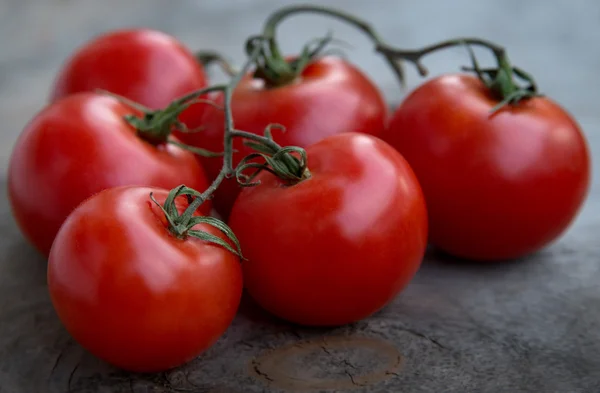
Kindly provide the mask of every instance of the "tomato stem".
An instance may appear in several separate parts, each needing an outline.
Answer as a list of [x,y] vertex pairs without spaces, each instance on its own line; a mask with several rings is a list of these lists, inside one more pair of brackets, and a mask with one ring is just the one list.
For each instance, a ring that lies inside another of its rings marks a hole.
[[[233,168],[233,151],[232,140],[236,137],[254,142],[253,147],[261,152],[260,156],[266,161],[263,168],[274,172],[284,179],[295,178],[299,181],[307,178],[311,175],[306,166],[305,152],[298,147],[283,148],[273,140],[270,129],[279,125],[269,125],[265,130],[265,137],[255,134],[235,129],[231,106],[232,94],[242,78],[249,70],[261,54],[261,46],[256,46],[241,70],[234,75],[228,84],[218,85],[191,93],[173,102],[169,107],[181,107],[209,92],[222,91],[224,95],[224,111],[225,125],[224,140],[223,165],[218,175],[208,188],[197,196],[198,202],[194,203],[195,208],[199,207],[204,201],[208,200],[220,185],[224,179],[234,175],[238,178],[243,168]],[[290,155],[291,151],[299,154],[300,158]],[[277,169],[269,168],[273,166]]]
[[[264,79],[271,86],[280,86],[296,79],[307,65],[316,57],[322,54],[326,45],[333,41],[330,33],[316,41],[316,48],[310,49],[311,43],[307,44],[298,58],[287,62],[281,52],[276,37],[276,28],[283,20],[295,14],[306,13],[321,14],[340,19],[356,27],[360,30],[378,46],[385,46],[384,41],[369,23],[343,11],[315,5],[299,5],[281,8],[269,16],[264,26],[263,37],[267,43],[267,47],[263,48],[255,76]],[[404,85],[404,74],[402,66],[395,56],[383,54],[402,85]],[[247,43],[247,50],[249,51],[256,45],[252,36]]]
[[[258,142],[252,146],[256,149],[260,149],[263,145],[271,150],[260,156],[266,160],[265,169],[276,165],[281,171],[274,171],[286,180],[291,172],[298,181],[309,177],[309,173],[306,165],[299,162],[297,158],[292,156],[286,151],[280,155],[276,155],[284,149],[272,139],[270,131],[272,124],[266,127],[264,137],[251,133],[235,129],[231,109],[231,102],[233,91],[242,78],[256,61],[261,54],[262,46],[256,45],[253,50],[250,57],[239,73],[234,76],[224,91],[225,101],[224,109],[225,115],[224,152],[224,163],[223,167],[215,181],[219,180],[219,184],[215,185],[213,192],[224,178],[235,174],[237,179],[241,178],[237,175],[244,169],[233,168],[233,157],[232,138],[237,137]],[[283,165],[277,165],[279,159]]]
[[[451,47],[460,46],[466,46],[472,63],[472,67],[463,67],[464,71],[475,72],[479,79],[488,87],[500,104],[491,109],[493,113],[508,104],[516,104],[525,99],[539,95],[537,86],[532,76],[521,69],[512,66],[507,56],[505,48],[490,41],[478,38],[458,38],[440,42],[417,50],[406,50],[394,48],[385,44],[378,45],[376,50],[387,58],[393,57],[407,61],[413,64],[422,76],[426,76],[428,72],[427,68],[422,64],[421,59],[428,54]],[[490,50],[496,59],[497,63],[497,68],[481,69],[474,54],[472,46],[481,46]],[[525,82],[524,87],[517,83],[516,78]]]
[[[242,78],[257,60],[261,53],[261,46],[256,45],[248,60],[239,72],[234,75],[228,84],[214,86],[191,93],[173,102],[165,109],[155,113],[170,114],[170,110],[177,110],[182,107],[188,107],[189,103],[197,101],[199,97],[209,92],[221,91],[224,95],[224,115],[225,121],[223,164],[218,175],[206,190],[199,192],[183,185],[171,190],[168,197],[163,205],[158,204],[150,194],[151,199],[160,206],[168,222],[170,231],[177,237],[193,236],[224,247],[230,251],[243,258],[239,247],[239,243],[230,228],[224,223],[212,217],[199,217],[194,215],[197,209],[207,200],[211,198],[213,194],[225,179],[234,175],[242,186],[258,185],[258,182],[249,183],[259,172],[266,170],[278,176],[288,184],[294,184],[310,177],[310,173],[307,167],[306,152],[301,148],[292,146],[282,147],[272,139],[271,128],[282,126],[276,124],[270,125],[265,129],[263,136],[235,129],[231,106],[232,94]],[[248,145],[255,149],[258,153],[251,154],[247,157],[234,169],[233,164],[233,141],[235,137],[245,139]],[[218,237],[204,231],[194,230],[194,226],[202,223],[211,225],[223,232],[233,243],[237,249],[232,248],[230,244]],[[180,215],[175,206],[175,198],[183,195],[193,198],[184,212]],[[249,168],[257,169],[251,176],[244,176],[243,171]],[[265,162],[247,162],[261,157]]]

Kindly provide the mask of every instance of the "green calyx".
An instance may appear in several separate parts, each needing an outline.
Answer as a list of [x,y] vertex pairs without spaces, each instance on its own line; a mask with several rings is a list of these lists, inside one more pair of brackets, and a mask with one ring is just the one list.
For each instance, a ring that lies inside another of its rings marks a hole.
[[[478,77],[490,90],[495,98],[500,101],[492,110],[492,114],[506,105],[517,105],[520,101],[540,95],[537,90],[537,86],[532,76],[517,67],[512,67],[504,50],[493,50],[499,65],[495,68],[481,69],[470,45],[466,44],[467,49],[472,63],[472,67],[463,67],[463,71],[475,72]],[[519,85],[516,80],[517,78],[526,83],[523,85]]]
[[199,132],[201,129],[190,130],[186,125],[179,120],[181,113],[193,104],[200,103],[211,105],[215,105],[212,101],[197,99],[198,93],[197,92],[172,102],[165,109],[152,110],[125,97],[104,91],[100,92],[104,94],[110,95],[129,107],[142,113],[141,117],[131,114],[124,116],[124,120],[135,129],[138,137],[155,146],[162,144],[171,144],[205,157],[217,157],[224,154],[209,151],[205,149],[195,147],[184,144],[170,137],[174,131],[178,131],[186,133],[191,132]]
[[[198,209],[201,204],[205,202],[204,197],[199,192],[184,185],[181,185],[170,191],[163,206],[156,200],[151,192],[150,196],[151,200],[162,210],[169,225],[169,231],[176,237],[180,239],[184,239],[191,236],[199,239],[222,247],[233,253],[242,259],[244,259],[239,241],[229,226],[223,222],[213,217],[205,216],[194,216],[194,212]],[[212,226],[222,232],[233,244],[235,248],[220,237],[205,231],[193,229],[197,224],[207,224]],[[180,215],[175,203],[176,198],[182,196],[187,196],[189,205],[184,212]]]
[[256,67],[253,76],[265,81],[268,87],[277,87],[286,85],[296,80],[308,65],[320,57],[332,53],[325,50],[328,44],[333,43],[333,36],[329,33],[324,37],[315,39],[308,42],[303,48],[299,56],[287,61],[280,52],[277,43],[273,40],[266,41],[261,37],[252,37],[246,41],[246,51],[249,55],[259,46],[260,54],[255,63]]
[[[285,185],[290,186],[310,178],[311,174],[308,168],[306,151],[300,147],[292,146],[281,147],[273,141],[271,129],[276,128],[284,130],[283,126],[276,124],[271,124],[265,128],[264,137],[259,136],[240,131],[234,131],[234,135],[247,139],[244,144],[256,151],[243,158],[234,171],[238,184],[244,187],[251,187],[261,184],[253,180],[257,175],[263,171],[269,172],[282,180]],[[243,173],[252,169],[252,173],[248,175]]]

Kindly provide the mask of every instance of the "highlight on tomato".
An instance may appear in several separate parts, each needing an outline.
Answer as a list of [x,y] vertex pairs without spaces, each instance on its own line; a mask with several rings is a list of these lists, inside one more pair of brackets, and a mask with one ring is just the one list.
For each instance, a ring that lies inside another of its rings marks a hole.
[[[70,95],[44,108],[28,123],[16,142],[10,158],[8,174],[8,193],[12,211],[18,225],[25,236],[42,254],[47,255],[56,234],[69,213],[87,198],[107,188],[126,185],[144,185],[170,189],[180,184],[186,184],[195,189],[204,190],[208,185],[204,170],[195,157],[195,153],[184,149],[182,144],[170,135],[181,106],[169,106],[164,111],[144,112],[120,99],[108,95],[86,92]],[[210,209],[210,202],[202,205],[203,212],[208,213]]]
[[463,258],[486,261],[513,259],[533,253],[550,244],[566,231],[581,209],[590,188],[590,153],[584,134],[574,118],[551,98],[541,95],[531,75],[510,64],[503,48],[483,40],[465,39],[444,42],[415,52],[380,49],[389,55],[412,58],[421,70],[420,56],[453,45],[481,45],[493,51],[498,63],[496,68],[481,69],[470,50],[473,66],[466,69],[474,74],[445,74],[427,81],[412,92],[396,110],[382,138],[396,148],[409,162],[421,184],[428,206],[431,243],[445,252]]
[[243,289],[239,253],[234,234],[213,218],[196,213],[196,199],[190,203],[186,197],[198,194],[186,187],[178,187],[170,191],[158,188],[125,186],[105,190],[88,199],[74,210],[61,228],[51,249],[48,265],[48,285],[53,305],[60,319],[73,338],[94,355],[119,368],[137,372],[160,372],[183,364],[193,359],[215,343],[233,321],[239,305]]
[[427,242],[427,211],[420,186],[410,166],[398,152],[377,137],[359,133],[345,133],[328,137],[308,147],[303,158],[289,161],[279,153],[269,159],[271,171],[262,171],[251,179],[254,186],[244,188],[234,204],[229,223],[238,238],[247,260],[243,264],[245,287],[258,304],[280,318],[303,325],[322,326],[342,325],[368,317],[388,304],[405,288],[417,271],[423,258]]

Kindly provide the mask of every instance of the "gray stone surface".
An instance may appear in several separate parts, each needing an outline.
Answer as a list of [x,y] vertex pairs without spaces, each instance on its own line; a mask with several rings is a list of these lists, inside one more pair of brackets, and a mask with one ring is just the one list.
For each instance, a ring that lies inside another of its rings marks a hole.
[[[480,265],[450,261],[438,255],[429,255],[415,280],[395,302],[374,317],[354,325],[332,330],[296,328],[271,318],[246,299],[236,321],[219,343],[197,360],[172,372],[156,375],[131,375],[114,369],[92,357],[71,340],[58,321],[49,302],[45,280],[45,261],[25,243],[14,225],[5,197],[6,188],[2,180],[0,209],[0,393],[65,392],[224,392],[351,391],[362,392],[507,392],[592,393],[600,391],[600,269],[598,165],[595,159],[593,191],[575,225],[554,245],[532,257],[508,264]],[[63,59],[77,46],[101,31],[122,26],[149,26],[171,32],[194,48],[217,48],[235,60],[242,60],[242,39],[259,31],[266,13],[287,2],[270,0],[129,0],[0,0],[0,168],[4,174],[12,146],[23,125],[44,103],[53,76]],[[600,68],[600,2],[593,0],[557,1],[390,1],[333,0],[320,3],[343,8],[377,24],[384,38],[405,47],[415,47],[452,36],[465,35],[481,36],[505,44],[514,62],[535,74],[543,91],[565,106],[579,121],[589,139],[594,157],[598,157],[600,146],[600,97],[597,73]],[[399,102],[403,95],[383,61],[372,55],[366,40],[350,28],[324,18],[303,16],[291,19],[281,31],[284,46],[293,52],[308,38],[333,29],[338,36],[356,45],[348,54],[383,88],[391,104]],[[433,74],[460,66],[466,60],[463,51],[457,50],[426,59]],[[408,89],[415,87],[420,79],[410,69]]]

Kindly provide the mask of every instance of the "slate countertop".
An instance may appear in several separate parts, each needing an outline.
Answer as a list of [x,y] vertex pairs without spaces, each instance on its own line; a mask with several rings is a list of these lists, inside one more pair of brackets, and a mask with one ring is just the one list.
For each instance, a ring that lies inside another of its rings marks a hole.
[[[6,184],[2,176],[0,210],[0,393],[114,392],[285,392],[290,391],[421,392],[509,392],[592,393],[600,391],[600,270],[598,162],[594,159],[594,179],[591,194],[576,223],[558,242],[530,258],[505,264],[481,265],[455,262],[429,254],[416,278],[391,306],[366,321],[332,330],[294,328],[271,318],[246,299],[228,334],[199,359],[172,372],[149,376],[130,374],[115,370],[83,351],[62,328],[50,304],[45,281],[45,261],[28,246],[17,231],[6,200]],[[0,0],[0,168],[4,177],[12,145],[23,126],[45,102],[53,76],[64,59],[81,43],[104,30],[128,26],[150,26],[176,35],[193,48],[217,48],[235,61],[243,61],[243,39],[259,32],[268,13],[289,2],[269,0],[188,1],[132,0],[125,2],[114,0]],[[501,2],[461,0],[450,2],[331,0],[316,3],[342,8],[374,23],[387,41],[410,49],[455,36],[480,36],[505,45],[513,62],[534,74],[543,92],[558,101],[574,115],[587,135],[594,158],[600,151],[600,84],[596,76],[600,66],[600,1],[505,0]],[[409,68],[407,89],[402,91],[384,62],[372,53],[368,41],[352,28],[316,15],[291,18],[280,31],[283,47],[297,51],[306,40],[329,30],[355,47],[346,53],[381,86],[391,104],[395,104],[422,80]],[[424,59],[433,75],[467,64],[464,51],[457,49]]]

